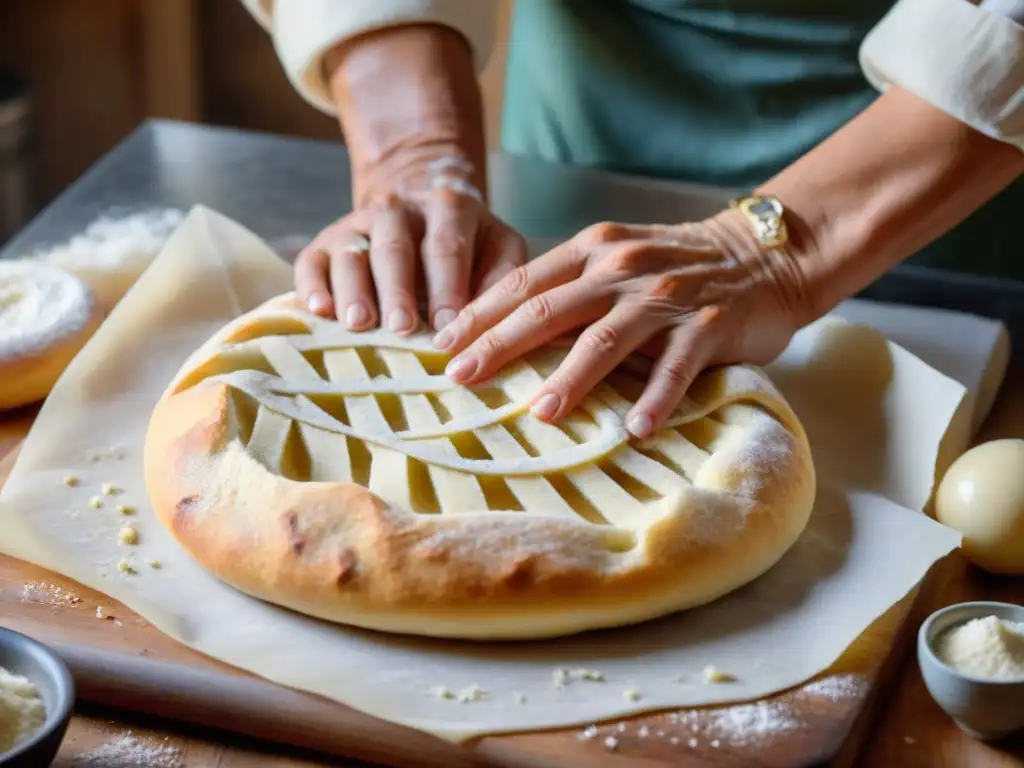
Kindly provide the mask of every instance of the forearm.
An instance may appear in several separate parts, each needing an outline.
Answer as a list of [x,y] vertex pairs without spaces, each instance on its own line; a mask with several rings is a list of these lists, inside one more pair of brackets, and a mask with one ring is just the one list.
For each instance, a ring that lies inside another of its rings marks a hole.
[[486,150],[481,94],[473,66],[472,53],[464,38],[453,30],[437,25],[412,25],[370,33],[341,44],[327,55],[325,62],[331,92],[351,157],[353,177],[353,196],[358,206],[386,191],[385,185],[398,176],[407,184],[426,184],[425,170],[429,161],[458,155],[474,165],[470,180],[479,190],[486,190],[485,165]]
[[784,203],[792,236],[792,258],[802,286],[800,299],[810,320],[824,314],[842,300],[862,289],[895,265],[950,230],[1024,172],[1024,153],[1014,146],[991,139],[905,91],[892,87],[865,111],[808,154],[762,185],[759,191],[777,196]]

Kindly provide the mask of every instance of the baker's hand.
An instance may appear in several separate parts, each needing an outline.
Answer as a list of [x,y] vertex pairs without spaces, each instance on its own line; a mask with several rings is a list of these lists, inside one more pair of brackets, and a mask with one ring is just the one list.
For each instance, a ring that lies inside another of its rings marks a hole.
[[325,228],[297,257],[294,273],[297,293],[312,313],[336,318],[353,331],[380,326],[402,334],[418,329],[420,298],[426,298],[427,318],[435,330],[445,327],[471,298],[525,261],[526,250],[523,238],[490,212],[478,190],[468,180],[468,172],[455,157],[441,157],[425,163],[427,167],[407,169],[374,199],[365,201],[353,212]]
[[508,362],[567,333],[578,337],[562,363],[535,395],[530,408],[539,419],[557,422],[589,391],[630,354],[638,350],[655,360],[647,385],[626,419],[627,430],[641,438],[657,431],[703,367],[736,362],[767,363],[781,353],[805,316],[806,285],[794,260],[781,250],[761,252],[745,229],[747,224],[729,212],[701,223],[672,226],[638,226],[606,223],[595,225],[527,265],[513,271],[469,305],[434,340],[435,347],[456,354],[445,372],[458,383],[476,384],[490,377]]

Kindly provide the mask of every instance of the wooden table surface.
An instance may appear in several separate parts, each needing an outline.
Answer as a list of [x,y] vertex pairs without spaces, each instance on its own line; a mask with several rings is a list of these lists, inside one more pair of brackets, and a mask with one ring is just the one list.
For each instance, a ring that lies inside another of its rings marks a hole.
[[[195,768],[307,768],[327,766],[365,766],[357,761],[345,761],[298,753],[272,745],[244,741],[235,736],[206,731],[83,705],[73,720],[53,768]],[[916,655],[912,650],[905,659],[888,701],[879,706],[865,746],[854,765],[863,768],[938,766],[981,768],[1024,768],[1024,731],[999,745],[988,745],[966,737],[936,705],[926,691],[917,666]],[[941,567],[949,570],[950,578],[932,580],[942,585],[921,596],[925,602],[923,615],[954,602],[987,599],[1024,604],[1024,578],[995,577],[979,571],[955,554]],[[995,407],[979,436],[979,442],[1002,437],[1024,437],[1024,356],[1018,356],[1013,362]],[[28,410],[0,417],[0,458],[25,437],[35,412]]]

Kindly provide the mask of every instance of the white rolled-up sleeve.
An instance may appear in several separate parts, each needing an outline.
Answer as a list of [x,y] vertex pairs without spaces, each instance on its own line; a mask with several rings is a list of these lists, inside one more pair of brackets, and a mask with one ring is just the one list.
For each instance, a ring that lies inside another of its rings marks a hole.
[[979,7],[966,0],[900,0],[864,39],[860,51],[860,63],[865,75],[874,87],[882,91],[893,85],[903,88],[990,137],[1012,144],[1024,151],[1024,27],[1015,20],[1020,3],[1015,0],[988,0]]
[[335,113],[322,65],[324,55],[337,44],[361,34],[394,26],[413,24],[437,24],[452,28],[464,36],[472,49],[477,73],[486,65],[493,45],[497,16],[496,4],[490,0],[241,0],[244,6],[271,35],[277,55],[287,76],[300,95],[313,106],[329,115]]

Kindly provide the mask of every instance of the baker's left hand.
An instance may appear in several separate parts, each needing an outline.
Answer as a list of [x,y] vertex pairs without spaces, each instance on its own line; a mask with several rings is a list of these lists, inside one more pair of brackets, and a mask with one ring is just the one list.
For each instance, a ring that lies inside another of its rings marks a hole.
[[667,226],[628,225],[609,223],[596,224],[528,264],[515,269],[464,308],[452,323],[435,336],[434,346],[454,355],[445,371],[455,382],[472,385],[483,382],[511,361],[566,334],[577,336],[568,355],[535,395],[530,408],[539,419],[555,422],[570,412],[589,391],[630,354],[638,351],[655,360],[648,382],[626,419],[626,429],[639,438],[657,431],[704,367],[732,363],[766,364],[782,352],[806,315],[810,299],[798,265],[784,250],[762,251],[742,228],[748,225],[729,213],[700,223]]

